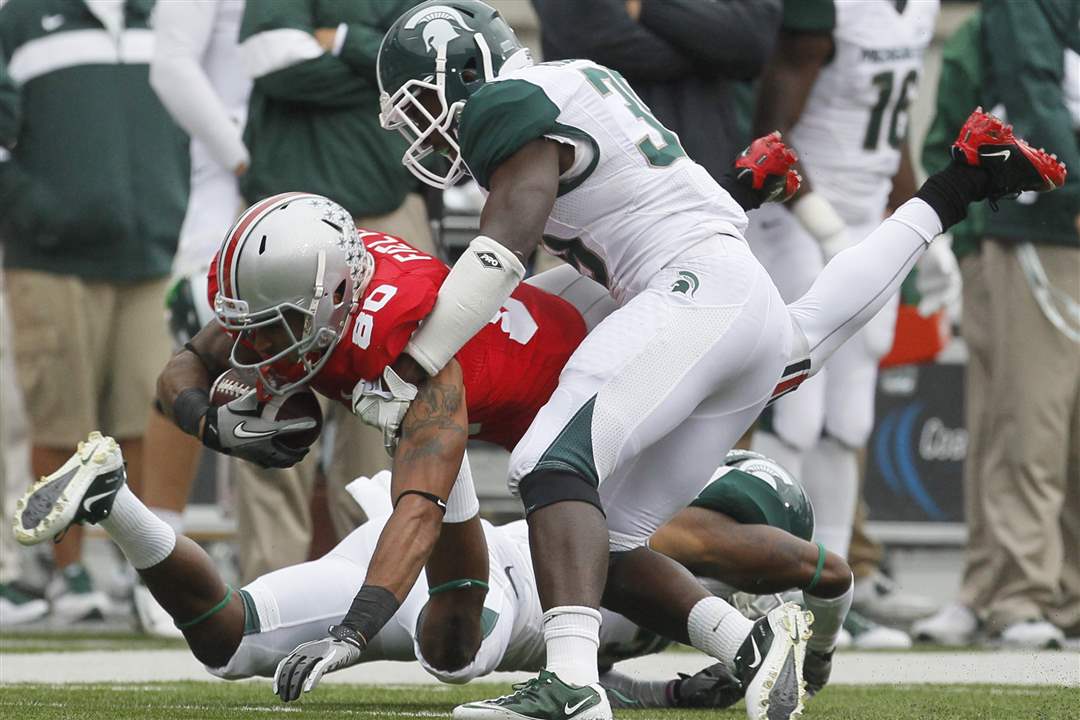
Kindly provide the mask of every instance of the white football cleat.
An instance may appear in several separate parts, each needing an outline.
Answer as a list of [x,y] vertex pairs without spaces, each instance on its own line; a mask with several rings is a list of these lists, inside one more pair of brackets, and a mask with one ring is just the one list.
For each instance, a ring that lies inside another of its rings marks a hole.
[[49,610],[49,605],[45,600],[28,596],[22,593],[7,583],[0,583],[0,627],[10,627],[35,621],[45,616]]
[[155,599],[148,588],[138,581],[133,588],[133,603],[138,624],[141,629],[146,635],[159,638],[176,639],[184,637],[182,631],[176,627],[174,620]]
[[879,624],[851,610],[845,619],[842,634],[847,633],[851,640],[845,643],[843,639],[838,642],[838,647],[842,646],[860,650],[881,650],[890,649],[899,650],[911,648],[913,644],[910,636],[905,632]]
[[1061,648],[1065,642],[1064,634],[1059,628],[1045,620],[1029,620],[1011,624],[1002,631],[999,637],[1001,645],[1005,647],[1032,649]]
[[930,598],[904,591],[894,580],[877,571],[872,575],[855,580],[853,605],[851,606],[862,615],[878,623],[893,626],[907,628],[912,622],[931,616],[939,609],[939,605]]
[[86,441],[79,443],[76,453],[56,471],[35,483],[17,502],[14,520],[14,537],[22,545],[33,545],[56,537],[74,523],[96,523],[108,516],[117,493],[126,480],[123,458],[119,446],[114,439],[95,431],[90,433]]
[[734,671],[745,689],[746,712],[749,720],[785,720],[802,714],[806,686],[803,676],[803,663],[807,642],[812,634],[810,627],[813,621],[813,614],[792,603],[784,603],[756,622],[734,658]]
[[971,609],[959,603],[950,603],[931,617],[918,621],[912,625],[912,635],[916,641],[952,646],[966,646],[972,644],[978,628],[978,621]]

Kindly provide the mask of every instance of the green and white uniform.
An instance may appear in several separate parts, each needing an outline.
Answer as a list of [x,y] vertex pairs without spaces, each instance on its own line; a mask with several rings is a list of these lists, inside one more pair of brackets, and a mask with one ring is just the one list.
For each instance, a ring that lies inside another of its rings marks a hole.
[[[790,0],[785,3],[785,29],[792,32],[831,33],[835,52],[819,73],[797,123],[785,136],[798,153],[814,193],[827,199],[845,223],[849,241],[858,243],[880,225],[906,140],[909,104],[915,100],[924,53],[931,39],[938,8],[937,0]],[[777,459],[805,482],[813,498],[823,507],[818,537],[833,551],[845,556],[850,532],[850,511],[858,489],[854,450],[867,443],[874,423],[874,402],[878,363],[893,344],[899,298],[895,294],[853,339],[840,348],[821,372],[772,408],[766,426],[774,435],[757,434],[754,448]],[[754,251],[788,303],[804,296],[825,266],[821,246],[786,207],[767,206],[754,213],[747,236]],[[823,434],[837,441],[837,447],[821,445]]]
[[604,284],[621,303],[642,291],[660,270],[694,244],[719,234],[741,237],[747,222],[744,212],[702,167],[688,158],[675,134],[659,123],[617,71],[583,60],[534,65],[509,72],[483,86],[467,100],[460,122],[459,137],[463,157],[474,178],[486,188],[496,167],[527,143],[542,136],[575,147],[575,163],[561,176],[559,194],[545,228],[545,245],[587,275]]

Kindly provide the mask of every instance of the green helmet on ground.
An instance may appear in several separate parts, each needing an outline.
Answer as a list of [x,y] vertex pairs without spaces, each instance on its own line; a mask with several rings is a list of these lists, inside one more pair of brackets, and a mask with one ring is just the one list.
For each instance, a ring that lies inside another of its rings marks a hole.
[[728,452],[724,463],[691,505],[721,512],[742,523],[751,524],[766,524],[786,531],[806,541],[811,541],[814,530],[814,511],[810,500],[801,484],[778,463],[756,452],[738,449]]
[[[434,187],[447,188],[466,172],[456,137],[456,121],[468,97],[502,72],[532,64],[531,56],[496,10],[478,0],[429,0],[412,8],[399,17],[384,36],[377,59],[377,73],[380,90],[380,122],[385,129],[399,131],[410,143],[401,161],[417,178]],[[437,172],[421,162],[437,149],[448,158],[449,168],[444,172]]]

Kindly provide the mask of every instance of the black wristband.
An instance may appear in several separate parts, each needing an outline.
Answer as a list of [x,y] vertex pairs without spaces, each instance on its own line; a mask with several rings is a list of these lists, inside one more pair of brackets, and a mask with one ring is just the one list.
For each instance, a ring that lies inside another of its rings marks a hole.
[[173,417],[178,427],[188,434],[199,437],[199,422],[204,416],[210,407],[208,390],[201,388],[187,388],[178,395],[173,404]]
[[349,610],[340,624],[349,627],[357,632],[364,638],[365,642],[369,642],[395,614],[400,605],[393,593],[382,587],[365,584],[356,595]]
[[719,183],[740,206],[744,211],[748,211],[759,208],[762,204],[764,200],[764,190],[756,190],[738,181],[732,173],[729,172],[720,177]]

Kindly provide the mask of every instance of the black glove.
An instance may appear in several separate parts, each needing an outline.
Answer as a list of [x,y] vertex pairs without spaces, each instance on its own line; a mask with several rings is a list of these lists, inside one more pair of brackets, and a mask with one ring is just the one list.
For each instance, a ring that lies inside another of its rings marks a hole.
[[323,675],[358,663],[367,643],[359,633],[345,625],[331,625],[328,629],[329,637],[301,644],[280,662],[276,670],[273,683],[273,691],[285,702],[296,700],[302,692],[309,692],[315,688]]
[[203,444],[216,451],[244,459],[266,468],[287,468],[303,460],[309,448],[294,448],[281,443],[282,437],[312,429],[318,424],[311,418],[298,418],[278,420],[268,420],[261,417],[261,410],[255,390],[222,406],[211,406],[206,412],[202,438]]

